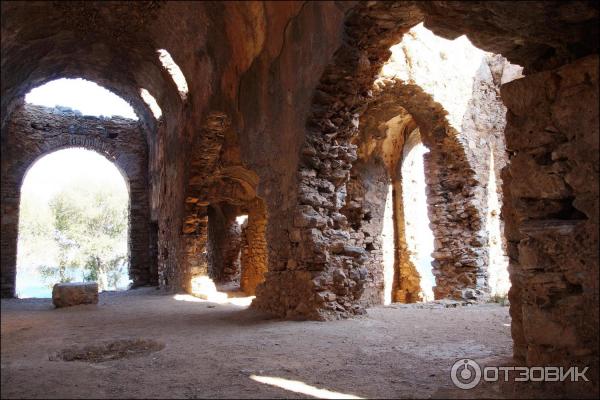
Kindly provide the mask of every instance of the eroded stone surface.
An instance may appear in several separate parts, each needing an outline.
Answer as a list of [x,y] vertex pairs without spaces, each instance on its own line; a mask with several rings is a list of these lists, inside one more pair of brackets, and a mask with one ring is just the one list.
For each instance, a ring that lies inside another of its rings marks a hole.
[[98,284],[95,282],[72,282],[70,283],[58,283],[53,286],[52,295],[52,301],[55,307],[58,308],[74,306],[84,304],[98,304]]

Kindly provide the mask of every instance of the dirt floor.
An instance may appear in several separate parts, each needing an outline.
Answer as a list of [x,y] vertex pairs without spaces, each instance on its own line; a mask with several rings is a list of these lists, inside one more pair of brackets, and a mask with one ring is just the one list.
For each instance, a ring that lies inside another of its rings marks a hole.
[[336,398],[351,396],[367,398],[490,397],[514,397],[520,394],[512,389],[484,383],[472,390],[455,389],[450,379],[450,368],[457,359],[468,357],[488,365],[510,365],[511,346],[509,308],[494,304],[446,308],[442,306],[395,305],[369,309],[368,314],[356,319],[327,322],[275,320],[241,305],[209,302],[184,295],[168,295],[149,287],[126,292],[101,293],[99,304],[54,309],[50,299],[1,300],[1,398]]

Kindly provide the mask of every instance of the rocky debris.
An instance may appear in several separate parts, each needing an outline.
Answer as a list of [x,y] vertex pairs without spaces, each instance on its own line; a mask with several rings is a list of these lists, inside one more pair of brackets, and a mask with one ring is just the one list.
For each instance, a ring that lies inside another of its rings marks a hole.
[[386,307],[400,309],[406,308],[427,309],[454,308],[466,306],[471,306],[480,303],[473,300],[462,300],[442,299],[438,300],[418,303],[406,304],[397,303]]
[[71,282],[69,283],[59,283],[54,285],[52,293],[52,300],[55,307],[57,308],[74,306],[84,304],[98,304],[98,284],[95,282]]

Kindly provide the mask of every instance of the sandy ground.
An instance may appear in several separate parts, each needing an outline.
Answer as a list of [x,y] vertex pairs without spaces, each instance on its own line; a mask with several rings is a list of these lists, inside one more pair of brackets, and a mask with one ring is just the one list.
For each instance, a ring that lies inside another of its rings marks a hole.
[[[186,296],[167,295],[150,287],[126,292],[100,294],[100,304],[54,309],[49,299],[2,300],[1,337],[1,398],[301,398],[354,396],[367,398],[490,397],[513,397],[519,393],[488,384],[469,391],[453,388],[449,374],[452,364],[459,358],[467,357],[492,365],[500,363],[510,364],[511,344],[508,308],[493,304],[453,308],[423,308],[400,305],[371,308],[367,315],[355,319],[327,322],[274,320],[244,306],[212,303]],[[99,344],[107,341],[132,339],[153,340],[165,345],[163,350],[100,363],[57,360],[51,355],[66,348]]]

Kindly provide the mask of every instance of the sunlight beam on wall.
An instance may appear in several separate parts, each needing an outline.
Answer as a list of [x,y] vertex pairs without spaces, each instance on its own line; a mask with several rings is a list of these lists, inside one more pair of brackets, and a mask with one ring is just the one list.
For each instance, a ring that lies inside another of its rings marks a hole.
[[162,111],[155,98],[146,89],[142,88],[140,90],[140,94],[142,98],[150,108],[154,116],[158,121],[162,115]]
[[186,99],[189,91],[187,82],[183,73],[179,67],[175,62],[167,50],[163,49],[159,49],[157,52],[159,56],[159,59],[164,68],[168,71],[177,87],[181,98],[184,100]]

